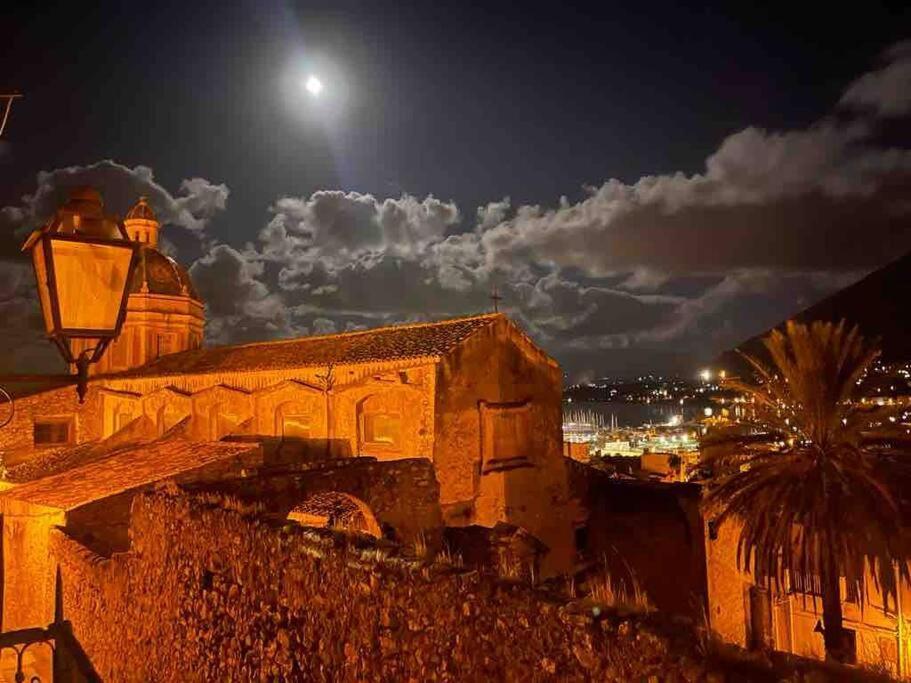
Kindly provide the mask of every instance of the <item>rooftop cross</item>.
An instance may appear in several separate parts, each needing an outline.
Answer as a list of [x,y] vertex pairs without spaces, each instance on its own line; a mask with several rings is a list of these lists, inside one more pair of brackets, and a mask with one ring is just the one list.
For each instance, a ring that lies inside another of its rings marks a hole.
[[496,283],[493,283],[490,296],[489,297],[493,304],[493,309],[495,313],[498,312],[499,302],[503,300],[503,297],[498,293],[498,289]]

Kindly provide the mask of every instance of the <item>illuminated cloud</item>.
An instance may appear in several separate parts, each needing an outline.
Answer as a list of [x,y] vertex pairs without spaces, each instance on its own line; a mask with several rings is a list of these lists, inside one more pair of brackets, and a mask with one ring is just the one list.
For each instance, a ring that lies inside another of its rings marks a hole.
[[106,208],[109,212],[124,215],[140,195],[147,196],[163,226],[179,227],[199,236],[214,216],[225,209],[229,192],[225,184],[215,184],[205,179],[196,177],[183,180],[176,195],[171,193],[155,181],[152,169],[141,165],[131,168],[111,160],[103,160],[87,166],[74,166],[38,173],[35,191],[23,197],[19,205],[3,207],[0,211],[0,226],[5,234],[14,233],[18,235],[42,224],[65,199],[68,188],[80,185],[90,185],[102,189]]
[[[489,292],[494,283],[505,298],[501,305],[573,373],[592,367],[604,372],[633,372],[664,367],[681,369],[685,360],[708,359],[910,249],[911,150],[882,144],[876,117],[909,114],[905,80],[911,51],[896,45],[884,66],[859,78],[847,88],[839,106],[860,111],[854,119],[840,112],[799,130],[771,131],[750,126],[723,139],[698,172],[647,176],[629,184],[613,179],[588,188],[580,201],[559,200],[554,207],[514,204],[507,198],[467,210],[432,196],[382,198],[363,193],[326,190],[276,198],[252,242],[242,245],[219,244],[208,235],[190,272],[208,307],[210,341],[222,343],[314,333],[489,311]],[[138,194],[150,195],[164,222],[203,237],[212,218],[225,208],[228,188],[198,178],[184,181],[174,196],[155,183],[150,169],[103,162],[40,175],[37,190],[16,206],[3,209],[3,221],[22,226],[53,208],[58,187],[79,181],[102,186],[109,204],[126,207]]]
[[846,107],[871,111],[882,117],[901,117],[911,113],[911,41],[906,40],[894,45],[884,53],[884,67],[862,75],[849,86],[839,102]]

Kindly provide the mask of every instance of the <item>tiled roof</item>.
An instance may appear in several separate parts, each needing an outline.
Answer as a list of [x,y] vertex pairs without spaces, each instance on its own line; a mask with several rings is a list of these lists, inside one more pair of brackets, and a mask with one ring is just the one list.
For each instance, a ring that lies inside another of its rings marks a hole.
[[118,451],[107,458],[21,485],[7,491],[0,496],[63,510],[71,510],[93,501],[99,500],[184,473],[219,461],[258,451],[258,445],[217,442],[192,442],[180,440],[158,442]]
[[428,323],[406,324],[328,335],[304,337],[294,339],[192,350],[164,356],[151,363],[115,376],[133,377],[220,372],[269,370],[333,364],[352,364],[426,357],[438,357],[446,354],[481,328],[487,327],[503,316],[499,314],[488,314]]

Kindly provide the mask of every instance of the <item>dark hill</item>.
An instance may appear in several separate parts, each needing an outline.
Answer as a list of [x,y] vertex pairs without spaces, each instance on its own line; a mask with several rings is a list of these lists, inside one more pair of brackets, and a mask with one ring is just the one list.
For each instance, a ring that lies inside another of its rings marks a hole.
[[[801,322],[846,320],[850,323],[859,325],[863,335],[868,338],[879,338],[884,361],[911,361],[911,282],[911,252],[794,316],[793,319]],[[765,350],[760,340],[772,330],[768,330],[738,345],[737,349],[725,352],[718,361],[721,366],[733,372],[743,372],[744,365],[736,350],[750,354],[764,356]],[[785,320],[781,322],[776,328],[783,328]]]

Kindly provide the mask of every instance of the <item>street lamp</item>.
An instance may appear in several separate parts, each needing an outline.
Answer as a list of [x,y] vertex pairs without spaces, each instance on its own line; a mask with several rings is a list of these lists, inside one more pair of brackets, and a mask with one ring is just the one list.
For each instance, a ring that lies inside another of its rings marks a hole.
[[29,236],[22,248],[31,255],[47,335],[57,346],[66,362],[75,366],[79,400],[83,403],[87,389],[88,366],[100,359],[107,346],[120,332],[126,312],[128,289],[136,263],[138,245],[130,241],[123,225],[115,218],[104,215],[101,194],[93,188],[81,187],[72,190],[67,201],[44,225]]

